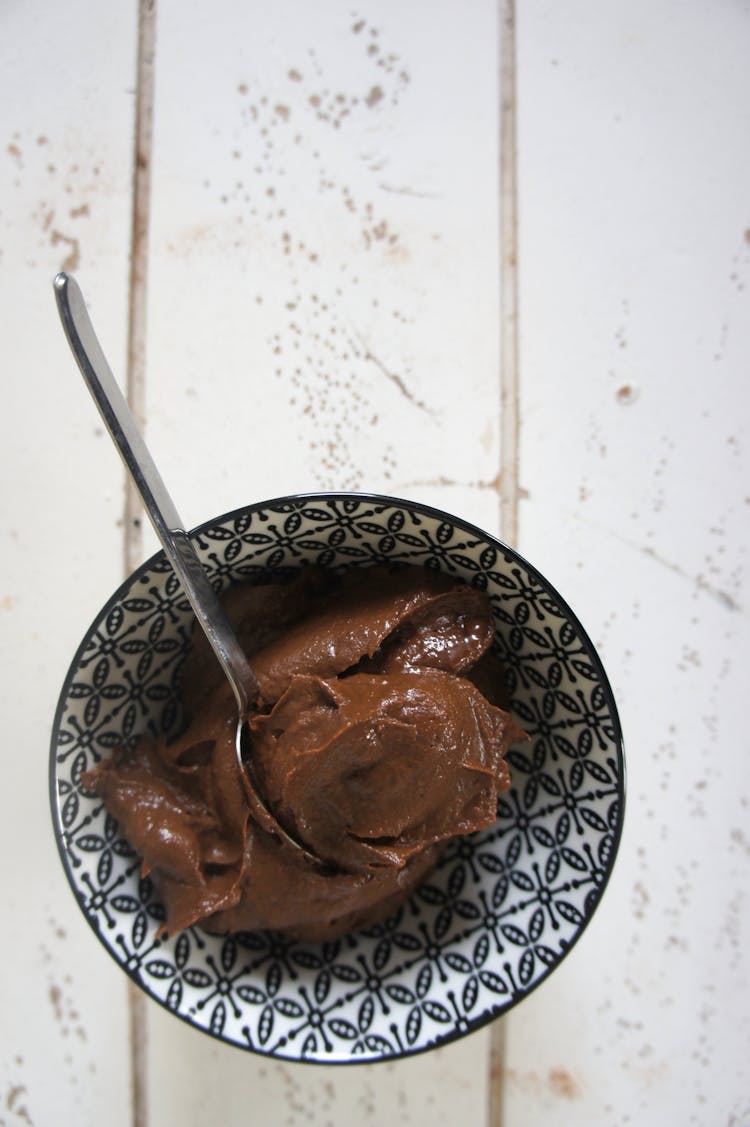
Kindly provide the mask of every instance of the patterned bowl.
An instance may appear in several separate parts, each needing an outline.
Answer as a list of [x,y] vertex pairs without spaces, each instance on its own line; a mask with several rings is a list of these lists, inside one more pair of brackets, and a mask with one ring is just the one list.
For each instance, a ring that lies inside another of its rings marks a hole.
[[117,824],[82,787],[81,775],[126,738],[145,730],[171,731],[179,721],[178,682],[193,615],[162,552],[138,569],[109,600],[81,642],[63,687],[54,723],[49,767],[54,827],[65,871],[84,915],[115,960],[151,997],[197,1028],[234,1045],[282,1059],[338,1063],[369,1062],[417,1053],[467,1034],[512,1008],[550,974],[585,928],[600,900],[614,862],[622,827],[625,785],[621,732],[612,693],[596,652],[574,614],[544,578],[509,547],[460,519],[422,505],[368,494],[305,494],[249,506],[202,525],[192,536],[217,588],[314,562],[329,567],[368,565],[386,559],[439,568],[489,592],[494,607],[497,651],[504,662],[512,711],[532,739],[509,753],[513,786],[499,801],[497,822],[488,830],[450,844],[438,867],[397,914],[374,928],[325,944],[300,943],[270,932],[213,937],[196,927],[168,939],[155,938],[164,911]]

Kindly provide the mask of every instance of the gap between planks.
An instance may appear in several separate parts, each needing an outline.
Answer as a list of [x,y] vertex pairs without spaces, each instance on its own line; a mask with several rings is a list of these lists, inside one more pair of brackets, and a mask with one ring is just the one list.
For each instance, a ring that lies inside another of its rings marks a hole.
[[516,547],[518,538],[519,460],[519,358],[518,335],[518,251],[516,105],[516,0],[500,0],[500,269],[501,273],[500,344],[500,382],[501,398],[500,439],[500,527],[504,541]]
[[[156,32],[156,0],[139,0],[135,111],[127,355],[126,395],[140,432],[145,428],[147,280],[148,274],[148,242],[150,211],[154,92],[154,71]],[[132,1121],[133,1127],[147,1127],[147,1005],[145,995],[132,981],[128,986]],[[127,577],[141,561],[143,540],[142,533],[143,509],[137,490],[127,474],[124,498],[124,568]]]
[[[515,0],[499,0],[500,124],[500,335],[500,527],[502,539],[516,547],[518,539],[519,460],[519,364],[518,341],[518,262],[516,100],[516,21]],[[487,1127],[502,1127],[503,1119],[506,1017],[501,1017],[491,1026],[487,1086]]]
[[[151,182],[151,164],[153,129],[156,0],[139,0],[136,90],[129,293],[126,394],[138,428],[143,433],[145,426],[147,285]],[[142,547],[142,505],[136,488],[128,475],[125,486],[125,510],[124,565],[127,576],[141,561]]]

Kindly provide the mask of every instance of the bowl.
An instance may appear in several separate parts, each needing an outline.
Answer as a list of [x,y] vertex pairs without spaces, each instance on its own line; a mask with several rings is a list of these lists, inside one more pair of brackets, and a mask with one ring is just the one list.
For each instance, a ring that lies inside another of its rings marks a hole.
[[372,928],[323,944],[297,942],[273,932],[211,936],[196,926],[170,938],[156,938],[165,913],[137,857],[102,804],[82,787],[82,775],[116,746],[144,731],[171,732],[179,721],[179,670],[190,639],[192,612],[163,552],[146,561],[111,597],[83,638],[62,688],[53,728],[50,763],[51,813],[63,866],[81,909],[100,940],[124,971],[156,1001],[201,1031],[242,1048],[286,1060],[340,1063],[372,1062],[421,1052],[468,1034],[514,1007],[551,974],[583,932],[599,903],[614,863],[623,823],[625,783],[622,737],[613,695],[595,649],[571,609],[543,576],[507,545],[463,520],[422,504],[370,494],[314,493],[253,504],[210,521],[190,534],[218,590],[238,580],[260,580],[313,563],[336,569],[394,560],[443,570],[489,593],[496,622],[495,647],[504,664],[511,710],[531,738],[509,752],[513,788],[500,797],[494,826],[449,844],[437,868],[393,917]]

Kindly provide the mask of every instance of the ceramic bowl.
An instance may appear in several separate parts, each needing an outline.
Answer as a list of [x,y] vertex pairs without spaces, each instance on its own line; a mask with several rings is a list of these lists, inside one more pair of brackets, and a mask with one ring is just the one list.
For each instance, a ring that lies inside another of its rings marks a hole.
[[143,565],[116,591],[85,635],[66,677],[54,722],[50,764],[52,815],[62,861],[79,905],[102,943],[131,978],[159,1003],[184,1020],[223,1041],[276,1058],[335,1063],[369,1062],[417,1053],[468,1034],[517,1004],[553,972],[590,921],[612,871],[623,822],[625,786],[622,738],[613,695],[595,649],[571,609],[535,568],[494,537],[449,514],[407,501],[364,494],[325,493],[296,496],[248,506],[206,523],[192,537],[217,588],[314,563],[333,568],[369,565],[386,560],[438,568],[488,592],[494,608],[497,650],[504,663],[512,712],[531,738],[509,751],[513,787],[499,800],[497,821],[490,829],[450,844],[438,867],[396,915],[376,927],[324,944],[299,943],[274,933],[242,933],[216,938],[195,927],[163,940],[155,936],[164,913],[148,879],[140,879],[138,859],[101,803],[82,788],[81,775],[120,743],[147,729],[170,732],[179,721],[178,674],[189,639],[193,615],[162,552]]

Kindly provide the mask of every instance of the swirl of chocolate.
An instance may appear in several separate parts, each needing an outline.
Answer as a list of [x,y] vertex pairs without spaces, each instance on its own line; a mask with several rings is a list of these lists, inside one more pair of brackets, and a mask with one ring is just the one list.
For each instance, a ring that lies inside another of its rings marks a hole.
[[100,796],[141,858],[164,902],[170,934],[195,923],[217,932],[273,928],[312,940],[330,938],[389,916],[433,867],[445,842],[493,823],[498,793],[511,785],[505,755],[510,742],[525,735],[502,706],[502,669],[490,649],[495,632],[488,597],[435,571],[373,567],[333,576],[309,567],[287,584],[237,585],[224,600],[260,685],[260,699],[249,721],[251,766],[275,817],[320,860],[315,866],[284,842],[263,831],[251,818],[234,749],[234,698],[200,632],[196,631],[183,671],[184,731],[176,741],[141,739],[132,753],[121,749],[83,778],[85,786]]

